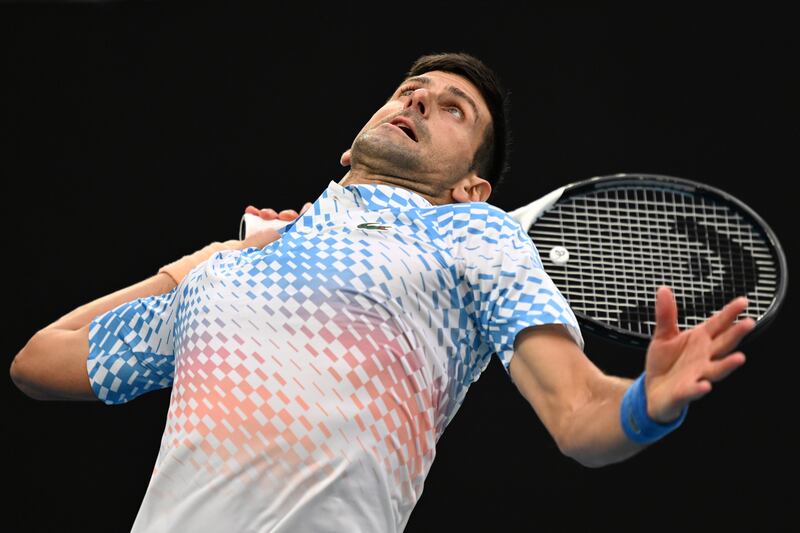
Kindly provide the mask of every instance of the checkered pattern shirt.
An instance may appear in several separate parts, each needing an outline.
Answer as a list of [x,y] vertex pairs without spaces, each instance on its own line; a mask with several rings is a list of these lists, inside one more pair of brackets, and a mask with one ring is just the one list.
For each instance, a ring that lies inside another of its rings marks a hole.
[[400,532],[405,527],[435,456],[435,445],[494,353],[508,372],[515,336],[526,327],[552,323],[564,324],[580,347],[584,343],[572,310],[544,270],[536,248],[517,222],[501,209],[484,202],[433,205],[415,192],[386,185],[339,185],[333,181],[305,214],[280,230],[283,237],[265,247],[219,252],[190,272],[172,292],[133,300],[92,319],[87,373],[96,396],[106,404],[121,404],[150,391],[172,386],[167,422],[149,486],[133,526],[135,532],[247,531],[252,532]]

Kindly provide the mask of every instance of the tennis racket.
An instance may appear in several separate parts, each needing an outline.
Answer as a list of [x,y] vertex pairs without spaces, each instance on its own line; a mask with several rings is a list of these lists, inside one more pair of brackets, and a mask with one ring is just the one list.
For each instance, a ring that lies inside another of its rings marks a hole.
[[[690,328],[704,321],[736,296],[746,295],[750,303],[741,317],[751,316],[757,324],[745,338],[751,338],[766,327],[778,312],[786,293],[788,271],[784,252],[776,236],[759,215],[741,201],[721,190],[687,179],[655,174],[616,174],[594,177],[565,185],[534,201],[509,213],[530,236],[539,252],[545,270],[568,301],[582,328],[595,334],[637,347],[647,347],[655,329],[655,295],[658,285],[669,285],[677,301],[679,328]],[[284,221],[265,221],[254,215],[245,214],[240,224],[240,240],[249,230],[286,225]]]

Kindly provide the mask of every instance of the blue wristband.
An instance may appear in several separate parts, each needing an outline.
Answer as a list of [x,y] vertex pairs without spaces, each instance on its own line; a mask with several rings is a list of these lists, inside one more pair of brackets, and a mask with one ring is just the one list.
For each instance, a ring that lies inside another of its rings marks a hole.
[[686,417],[688,410],[688,403],[684,408],[680,415],[675,421],[665,424],[654,421],[647,415],[647,408],[645,386],[645,373],[642,373],[627,390],[621,403],[620,413],[622,427],[628,438],[637,443],[648,444],[656,441],[680,426]]

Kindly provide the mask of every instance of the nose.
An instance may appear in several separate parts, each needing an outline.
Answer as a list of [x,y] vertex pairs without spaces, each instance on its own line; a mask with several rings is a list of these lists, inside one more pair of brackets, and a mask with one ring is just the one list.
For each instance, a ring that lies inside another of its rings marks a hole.
[[429,104],[431,96],[429,90],[424,87],[413,90],[405,107],[414,107],[422,116],[427,117],[430,111],[431,106]]

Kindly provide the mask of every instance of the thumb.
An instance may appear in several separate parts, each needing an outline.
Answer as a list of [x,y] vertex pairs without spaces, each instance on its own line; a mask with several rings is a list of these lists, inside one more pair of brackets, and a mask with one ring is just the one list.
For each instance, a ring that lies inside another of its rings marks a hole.
[[657,289],[655,307],[656,325],[653,339],[667,340],[680,333],[677,322],[678,315],[677,306],[672,290],[666,286],[662,286]]

